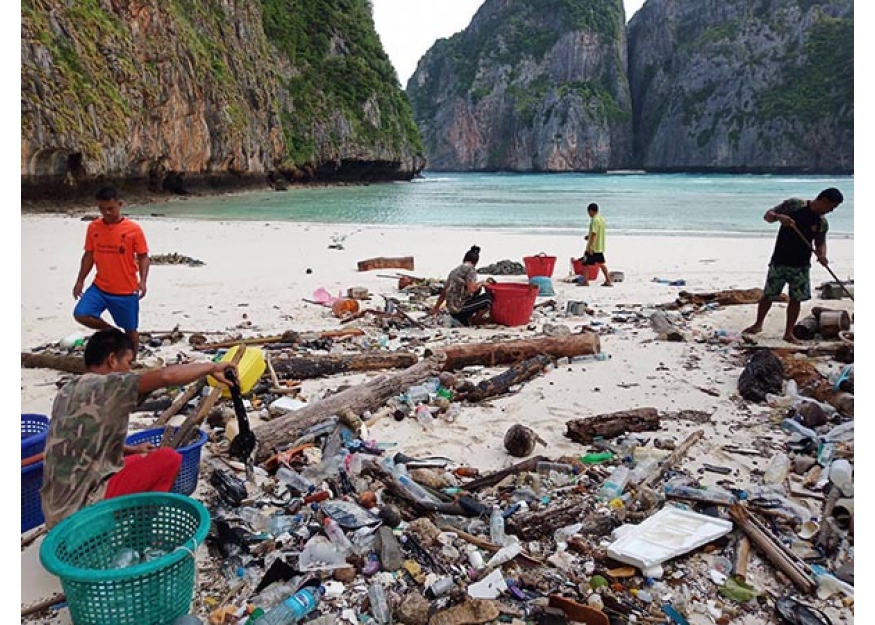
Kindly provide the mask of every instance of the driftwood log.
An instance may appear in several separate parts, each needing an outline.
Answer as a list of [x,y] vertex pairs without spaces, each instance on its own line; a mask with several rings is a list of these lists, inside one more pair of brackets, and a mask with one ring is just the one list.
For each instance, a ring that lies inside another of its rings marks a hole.
[[571,420],[565,423],[567,429],[565,436],[578,443],[589,444],[596,438],[613,438],[627,432],[653,431],[660,429],[660,419],[657,409],[648,407],[599,415],[592,417]]
[[814,593],[818,585],[812,574],[810,567],[800,558],[784,547],[781,542],[774,537],[769,530],[739,503],[729,507],[729,513],[732,518],[754,545],[801,590],[809,594]]
[[596,354],[600,352],[600,341],[598,333],[586,332],[568,336],[556,337],[543,337],[508,341],[453,345],[445,347],[440,350],[447,357],[443,368],[448,371],[461,369],[470,365],[484,365],[489,366],[518,363],[541,353],[556,358]]
[[157,426],[165,425],[174,416],[190,401],[200,393],[206,384],[206,379],[201,379],[189,385],[187,389],[178,395],[169,408],[168,408],[156,419],[155,424]]
[[359,261],[357,264],[358,271],[368,271],[377,269],[396,268],[411,271],[414,269],[414,256],[405,256],[403,257],[377,257]]
[[289,358],[273,358],[271,362],[274,370],[278,377],[284,379],[310,379],[342,373],[360,371],[367,371],[410,367],[417,362],[417,357],[414,353],[400,352],[379,352],[373,353],[326,355],[294,355]]
[[580,521],[582,505],[580,500],[572,497],[572,500],[557,507],[553,506],[536,511],[518,512],[512,516],[507,525],[507,531],[516,535],[523,541],[537,540],[552,536],[556,529],[580,522],[585,526],[577,533],[586,536],[599,536],[606,535],[615,528],[619,523],[610,516],[600,515],[591,515]]
[[704,436],[704,430],[696,430],[687,436],[687,438],[663,461],[658,466],[654,473],[644,480],[643,485],[652,489],[667,471],[673,468],[686,455],[689,450],[698,440]]
[[275,335],[245,339],[231,339],[209,343],[204,343],[193,345],[194,350],[208,350],[228,348],[238,345],[263,345],[268,346],[275,343],[290,343],[294,344],[321,339],[334,338],[342,338],[352,336],[360,336],[364,334],[364,330],[357,328],[349,328],[347,329],[301,333],[289,330],[279,335]]
[[511,387],[526,381],[541,373],[552,361],[551,357],[539,354],[513,366],[504,372],[491,378],[482,381],[469,393],[464,397],[467,401],[476,402],[492,397],[507,393]]
[[[678,294],[678,303],[700,305],[710,303],[715,303],[723,305],[753,304],[758,302],[763,294],[762,288],[753,288],[751,289],[736,289],[722,290],[713,292],[693,293],[682,291]],[[785,302],[790,300],[786,294],[782,294],[776,301]]]
[[63,355],[43,354],[27,353],[21,352],[21,368],[39,368],[52,369],[74,374],[82,374],[86,372],[85,364],[82,355]]
[[297,439],[303,431],[324,420],[345,410],[349,410],[356,414],[360,414],[366,410],[376,411],[390,398],[401,393],[412,385],[416,384],[427,378],[436,376],[443,366],[443,355],[436,354],[390,377],[382,376],[359,386],[352,387],[318,401],[313,402],[289,414],[260,425],[253,430],[259,443],[256,452],[256,462],[262,462],[279,448]]
[[536,456],[483,476],[464,484],[465,491],[473,492],[496,484],[502,481],[505,477],[523,472],[531,472],[535,471],[538,462],[550,460],[543,456]]

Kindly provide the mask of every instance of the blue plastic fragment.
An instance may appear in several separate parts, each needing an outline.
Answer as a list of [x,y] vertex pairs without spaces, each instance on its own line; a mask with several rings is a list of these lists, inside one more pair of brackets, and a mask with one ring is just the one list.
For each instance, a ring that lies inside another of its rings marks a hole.
[[669,617],[671,623],[674,623],[678,625],[689,625],[689,622],[678,612],[669,604],[664,604],[662,607],[663,612]]

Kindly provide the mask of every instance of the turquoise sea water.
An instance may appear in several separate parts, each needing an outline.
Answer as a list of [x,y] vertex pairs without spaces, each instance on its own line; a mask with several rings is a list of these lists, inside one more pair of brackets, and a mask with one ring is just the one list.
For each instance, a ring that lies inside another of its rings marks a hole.
[[[416,181],[352,186],[293,188],[285,192],[266,191],[179,199],[159,211],[166,216],[208,220],[241,220],[457,227],[462,228],[487,227],[560,232],[578,231],[589,221],[584,207],[590,202],[598,203],[611,231],[618,234],[670,234],[774,236],[774,229],[761,219],[765,211],[790,196],[812,199],[823,189],[832,186],[841,189],[846,201],[829,216],[831,236],[854,236],[854,176],[793,176],[614,173],[604,174],[497,174],[465,173],[451,174],[427,172]],[[127,212],[134,216],[155,212],[155,206],[129,206]]]

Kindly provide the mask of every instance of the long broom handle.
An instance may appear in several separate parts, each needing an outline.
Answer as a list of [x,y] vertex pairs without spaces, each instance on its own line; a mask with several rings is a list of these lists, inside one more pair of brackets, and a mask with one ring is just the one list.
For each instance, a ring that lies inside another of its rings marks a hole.
[[[824,264],[824,266],[833,278],[841,287],[851,300],[854,301],[853,295],[851,293],[845,286],[843,282],[841,281],[827,264]],[[805,243],[815,255],[819,257],[816,250],[813,245],[811,245],[805,236],[798,228],[794,222],[791,227]]]

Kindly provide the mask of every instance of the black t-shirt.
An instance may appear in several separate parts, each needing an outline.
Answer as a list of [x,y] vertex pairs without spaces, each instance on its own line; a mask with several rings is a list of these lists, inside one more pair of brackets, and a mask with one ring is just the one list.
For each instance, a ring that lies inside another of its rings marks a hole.
[[798,229],[805,237],[805,242],[792,228],[781,225],[777,237],[771,261],[773,265],[793,267],[810,267],[811,247],[812,243],[819,244],[824,243],[828,227],[827,219],[810,209],[808,201],[799,199],[790,199],[783,202],[771,210],[776,213],[791,216],[794,220]]

